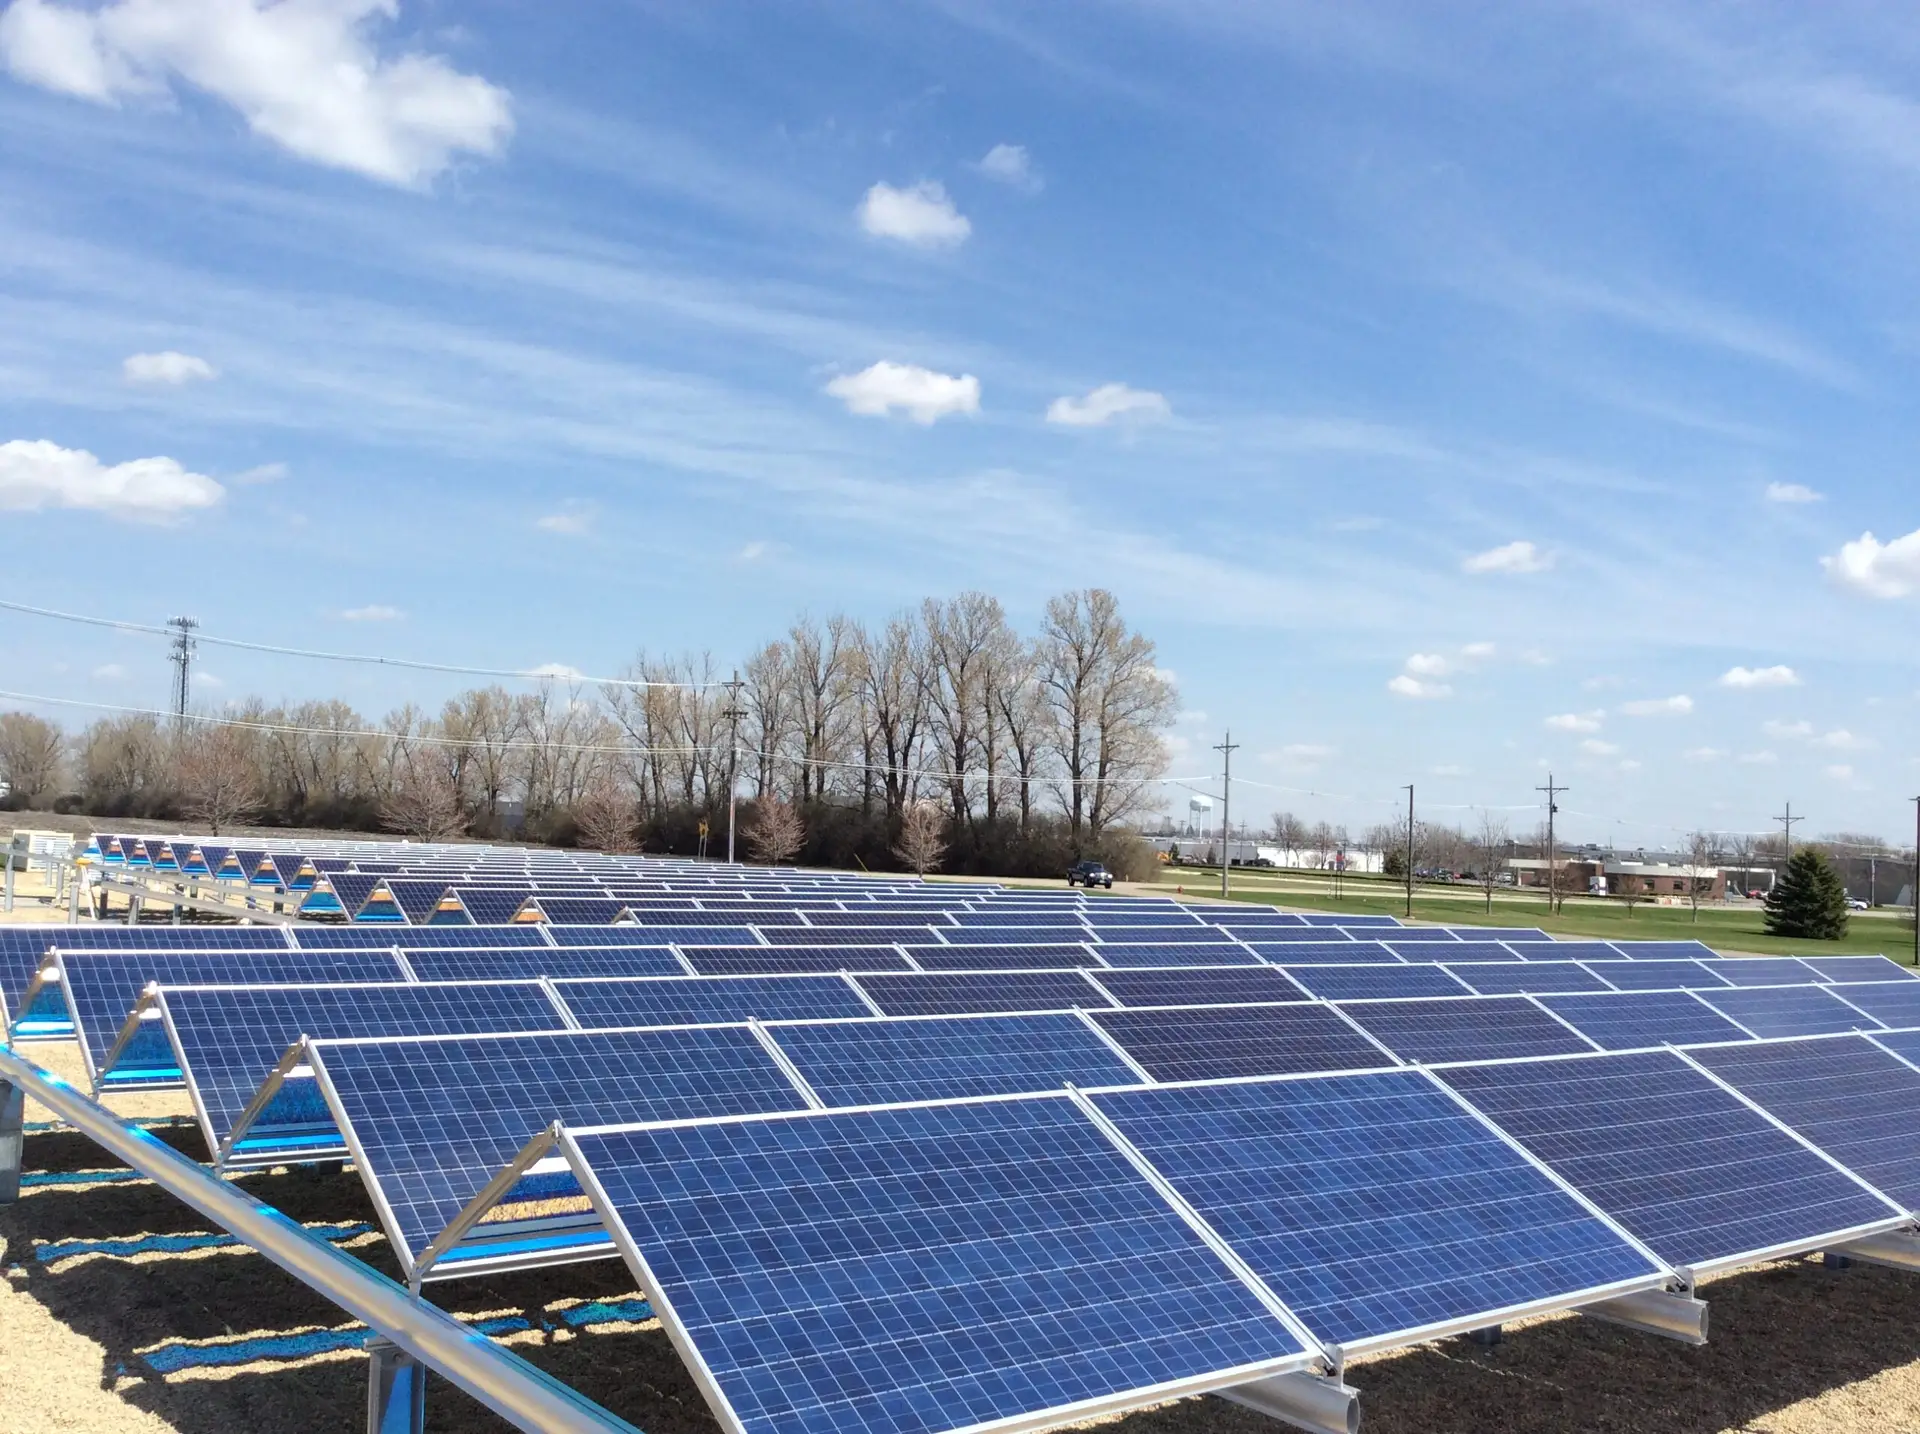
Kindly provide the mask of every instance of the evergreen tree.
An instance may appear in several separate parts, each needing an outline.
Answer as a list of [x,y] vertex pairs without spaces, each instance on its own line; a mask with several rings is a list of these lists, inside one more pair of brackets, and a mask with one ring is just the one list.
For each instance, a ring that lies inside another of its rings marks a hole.
[[1775,884],[1766,901],[1765,930],[1770,935],[1813,940],[1839,940],[1846,934],[1848,923],[1847,894],[1841,878],[1824,853],[1812,847],[1803,847],[1792,855],[1780,880]]

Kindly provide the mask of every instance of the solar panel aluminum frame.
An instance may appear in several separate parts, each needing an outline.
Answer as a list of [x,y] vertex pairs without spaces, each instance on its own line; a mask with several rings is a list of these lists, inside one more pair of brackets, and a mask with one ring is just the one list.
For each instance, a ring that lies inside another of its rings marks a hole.
[[[1329,1355],[1289,1313],[1281,1320],[1303,1344],[1303,1353],[1244,1369],[1214,1372],[1148,1388],[1124,1391],[1075,1404],[964,1426],[947,1434],[1022,1434],[1093,1420],[1189,1396],[1263,1385],[1298,1375],[1309,1376],[1328,1365]],[[615,1214],[613,1204],[578,1145],[574,1131],[557,1124],[548,1136],[561,1154],[609,1232],[616,1249],[641,1288],[720,1426],[731,1434],[748,1434],[629,1231]],[[1271,1294],[1257,1280],[1249,1288],[1264,1306]],[[1033,1096],[983,1097],[984,1101],[1029,1099]],[[752,1117],[752,1119],[806,1118],[800,1115]],[[842,1109],[834,1114],[856,1114],[860,1108]],[[1177,1204],[1173,1212],[1191,1225]],[[1234,1262],[1227,1268],[1244,1281]],[[1123,1145],[1119,1152],[1132,1163]]]
[[[315,1072],[309,1037],[303,1036],[289,1048],[252,1097],[225,1138],[215,1144],[210,1120],[194,1094],[196,1113],[213,1154],[214,1169],[220,1173],[290,1164],[345,1162],[354,1157],[337,1110]],[[239,1150],[242,1142],[289,1080],[313,1079],[330,1111],[334,1113],[333,1129],[340,1138],[331,1145],[305,1144],[296,1151],[285,1147],[266,1147],[256,1154]],[[363,1179],[371,1198],[384,1219],[391,1212],[383,1194],[374,1188],[375,1182]]]

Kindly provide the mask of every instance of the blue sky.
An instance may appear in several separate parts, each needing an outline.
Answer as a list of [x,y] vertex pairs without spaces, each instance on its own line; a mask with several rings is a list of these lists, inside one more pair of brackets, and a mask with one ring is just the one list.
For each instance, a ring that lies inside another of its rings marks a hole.
[[[0,17],[0,597],[153,622],[184,610],[226,635],[517,669],[552,661],[609,673],[642,649],[740,656],[805,610],[878,618],[924,595],[989,589],[1026,629],[1055,590],[1110,586],[1181,685],[1175,774],[1209,773],[1223,726],[1238,740],[1236,808],[1364,823],[1390,815],[1401,782],[1434,809],[1525,806],[1551,765],[1577,836],[1639,844],[1697,826],[1758,830],[1790,799],[1814,829],[1910,830],[1920,554],[1913,253],[1920,219],[1920,35],[1897,11],[1865,6],[1341,6],[1235,3],[697,5],[208,0],[12,1]],[[163,703],[168,675],[158,642],[0,613],[0,687],[102,703]],[[437,707],[447,679],[207,651],[208,695],[345,696],[373,715],[407,698]]]

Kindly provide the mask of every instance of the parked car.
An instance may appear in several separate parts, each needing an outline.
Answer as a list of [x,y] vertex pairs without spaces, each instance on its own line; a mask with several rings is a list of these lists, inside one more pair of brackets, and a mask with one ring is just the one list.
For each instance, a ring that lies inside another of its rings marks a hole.
[[1861,899],[1848,897],[1847,904],[1849,910],[1863,911],[1871,909],[1868,902]]
[[1089,888],[1100,885],[1111,890],[1113,884],[1113,875],[1098,861],[1086,860],[1078,863],[1071,868],[1067,874],[1067,881],[1070,886],[1080,885]]

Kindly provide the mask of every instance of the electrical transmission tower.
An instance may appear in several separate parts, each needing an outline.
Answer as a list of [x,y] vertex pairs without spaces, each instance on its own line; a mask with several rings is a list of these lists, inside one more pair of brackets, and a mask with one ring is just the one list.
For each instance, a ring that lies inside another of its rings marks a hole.
[[184,723],[190,699],[190,668],[197,646],[193,634],[199,625],[196,618],[182,616],[169,619],[166,625],[177,633],[170,646],[170,660],[175,669],[173,687],[173,713],[177,724]]

